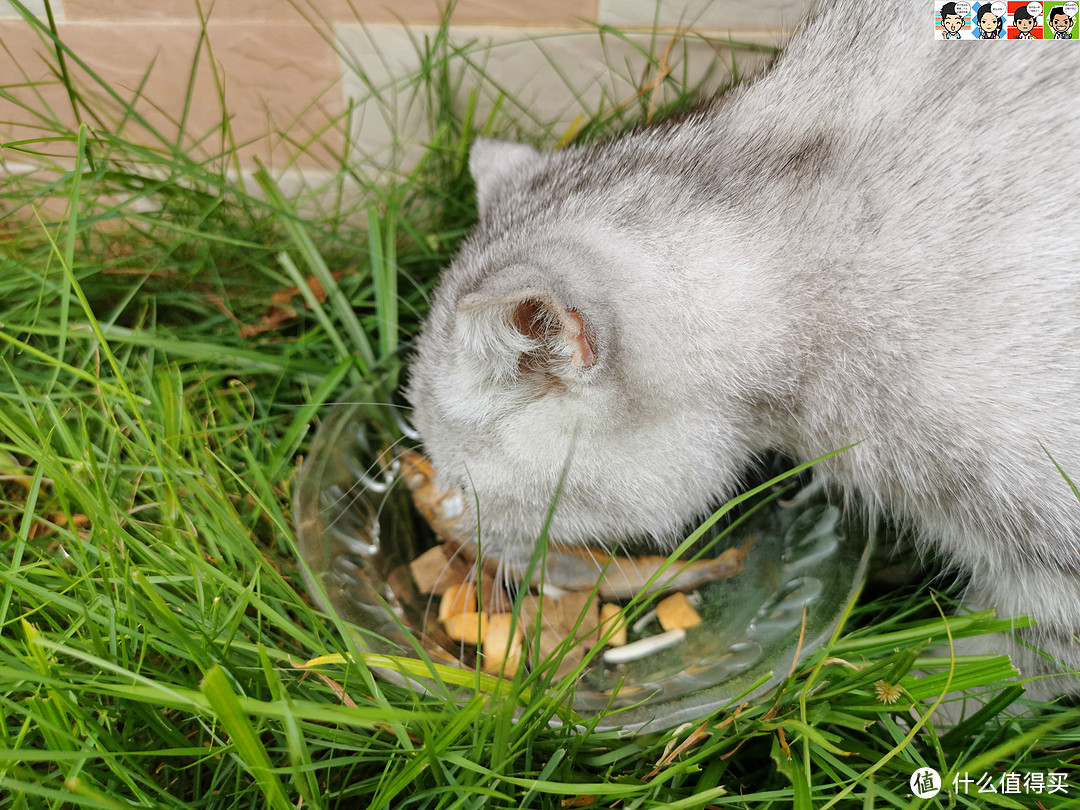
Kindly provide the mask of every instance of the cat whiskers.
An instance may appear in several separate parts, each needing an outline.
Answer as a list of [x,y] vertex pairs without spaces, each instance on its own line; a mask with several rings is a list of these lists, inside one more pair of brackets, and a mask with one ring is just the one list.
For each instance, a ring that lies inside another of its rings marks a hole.
[[[607,583],[615,590],[620,590],[630,593],[637,592],[648,578],[639,565],[635,556],[616,553],[617,545],[598,538],[580,548],[591,559],[597,570],[600,580]],[[620,589],[614,587],[621,577],[624,588]],[[598,558],[597,551],[605,555],[603,559]]]
[[[377,523],[381,516],[387,500],[401,479],[396,473],[394,458],[396,450],[408,437],[402,436],[380,452],[374,461],[364,470],[355,470],[356,480],[331,503],[321,509],[321,513],[333,515],[326,524],[327,529],[333,529],[357,503],[364,500],[365,493],[374,493],[382,496],[375,507],[371,520]],[[383,480],[377,480],[374,476],[376,468],[383,469]],[[392,460],[383,468],[387,455]]]

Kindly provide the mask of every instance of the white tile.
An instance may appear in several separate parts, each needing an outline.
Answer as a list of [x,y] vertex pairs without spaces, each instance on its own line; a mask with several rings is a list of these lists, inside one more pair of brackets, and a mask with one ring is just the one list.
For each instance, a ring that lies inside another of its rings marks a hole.
[[734,35],[738,32],[789,32],[797,26],[814,0],[717,0],[599,0],[598,18],[601,23],[617,26],[657,26],[672,28],[692,27],[697,30],[726,31]]
[[[0,19],[22,19],[22,15],[10,0],[0,0]],[[45,0],[21,0],[23,6],[30,12],[39,17],[46,17]],[[52,0],[51,6],[54,19],[63,19],[65,15],[61,0]]]
[[[623,37],[591,31],[550,30],[530,37],[518,30],[487,27],[451,28],[450,39],[462,54],[451,63],[450,75],[457,87],[458,112],[462,112],[471,89],[478,88],[475,127],[482,127],[502,95],[494,135],[560,138],[579,118],[635,100],[644,74],[646,83],[657,74],[646,54],[662,54],[672,40],[671,35],[635,32]],[[420,68],[425,37],[435,36],[436,28],[342,25],[337,30],[344,68],[345,93],[358,106],[351,139],[359,151],[384,164],[408,163],[417,153],[409,147],[427,140],[427,100],[413,79]],[[728,83],[733,55],[727,41],[710,41],[695,35],[676,39],[667,60],[673,75],[682,76],[684,68],[692,84],[706,75],[713,64],[717,65],[707,89]],[[734,54],[741,77],[757,71],[769,58],[769,52],[739,50]],[[670,97],[674,92],[662,84],[661,99]]]
[[345,24],[336,27],[345,98],[352,109],[348,136],[354,150],[353,163],[358,156],[370,161],[373,168],[412,165],[420,153],[418,145],[428,140],[428,105],[421,86],[415,80],[423,60],[424,37],[436,32],[434,27],[386,25],[369,26]]

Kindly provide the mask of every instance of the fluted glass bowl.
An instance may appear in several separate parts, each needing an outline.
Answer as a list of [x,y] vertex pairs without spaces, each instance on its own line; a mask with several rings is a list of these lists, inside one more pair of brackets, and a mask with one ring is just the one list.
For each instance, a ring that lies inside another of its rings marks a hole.
[[[748,515],[716,542],[711,555],[754,538],[742,574],[699,588],[697,609],[703,620],[677,645],[633,662],[613,664],[596,655],[578,682],[572,708],[582,716],[607,714],[599,727],[659,730],[700,717],[738,697],[763,693],[788,674],[797,653],[803,658],[827,639],[865,576],[872,540],[867,530],[842,520],[840,511],[820,497],[797,498],[792,503],[774,499]],[[357,642],[366,650],[415,657],[418,644],[436,661],[451,662],[461,659],[462,646],[447,637],[434,617],[437,603],[418,590],[408,563],[433,543],[430,531],[413,507],[408,489],[401,483],[392,449],[407,446],[409,432],[393,405],[371,404],[367,391],[359,389],[327,413],[300,472],[293,498],[298,544],[315,598],[356,628]],[[634,636],[660,632],[644,621]],[[386,672],[386,676],[401,682],[401,674]]]

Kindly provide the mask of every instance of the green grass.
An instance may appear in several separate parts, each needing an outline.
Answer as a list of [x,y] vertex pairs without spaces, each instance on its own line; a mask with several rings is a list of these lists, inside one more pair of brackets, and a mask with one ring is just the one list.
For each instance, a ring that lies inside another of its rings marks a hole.
[[[423,68],[405,83],[371,93],[425,97],[431,110],[429,140],[420,164],[407,172],[374,174],[363,155],[341,155],[340,176],[354,182],[287,199],[267,171],[245,186],[235,179],[236,150],[227,125],[190,138],[222,147],[205,157],[154,131],[123,96],[100,81],[71,79],[79,57],[29,19],[24,33],[53,44],[56,76],[84,126],[65,126],[66,112],[0,87],[0,103],[37,115],[46,135],[0,147],[0,658],[0,807],[406,808],[449,807],[893,808],[900,807],[1069,807],[1080,801],[1080,727],[1075,709],[1052,705],[1019,719],[1004,711],[1014,692],[941,737],[920,719],[949,688],[991,686],[1007,671],[1001,658],[931,660],[926,647],[1003,626],[987,615],[942,618],[926,587],[861,598],[832,643],[816,651],[771,694],[700,717],[700,732],[685,750],[666,757],[693,729],[622,737],[569,715],[560,700],[574,684],[535,677],[490,691],[491,681],[447,680],[445,694],[421,696],[375,679],[351,636],[311,603],[300,575],[290,511],[292,483],[322,412],[359,382],[392,389],[434,280],[475,216],[465,164],[468,144],[477,134],[515,134],[528,113],[508,97],[490,117],[478,121],[474,80],[484,81],[482,53],[450,46],[444,29],[426,41]],[[907,777],[923,764],[951,773],[1068,773],[1068,794],[911,799]],[[600,137],[688,105],[694,92],[677,72],[665,78],[666,98],[605,99],[573,137]],[[271,312],[271,296],[294,286],[293,311]],[[878,699],[879,682],[903,687],[895,704]],[[642,55],[646,86],[659,66]],[[568,134],[555,131],[543,143],[550,148]]]

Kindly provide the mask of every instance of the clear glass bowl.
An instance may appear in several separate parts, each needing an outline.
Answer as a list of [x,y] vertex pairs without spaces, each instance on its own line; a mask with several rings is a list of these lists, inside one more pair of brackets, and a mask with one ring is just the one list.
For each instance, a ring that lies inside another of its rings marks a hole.
[[[596,655],[577,684],[573,707],[580,715],[594,716],[609,711],[599,728],[659,730],[698,718],[736,698],[764,693],[789,673],[797,652],[803,658],[827,639],[864,578],[872,544],[871,533],[841,519],[840,511],[820,497],[790,503],[774,500],[748,515],[714,545],[711,555],[754,538],[742,574],[701,587],[697,609],[704,621],[688,630],[686,639],[673,647],[635,661],[611,665]],[[299,475],[294,497],[294,512],[299,545],[317,599],[357,628],[359,644],[367,650],[415,657],[418,643],[437,661],[458,661],[461,645],[449,639],[435,620],[433,600],[418,590],[408,564],[434,542],[426,525],[414,508],[387,447],[400,446],[405,428],[392,405],[371,404],[367,391],[360,389],[328,412]],[[801,649],[798,644],[805,606],[806,618]],[[659,628],[646,626],[639,633],[649,636]],[[387,672],[386,676],[401,682],[400,674]]]

